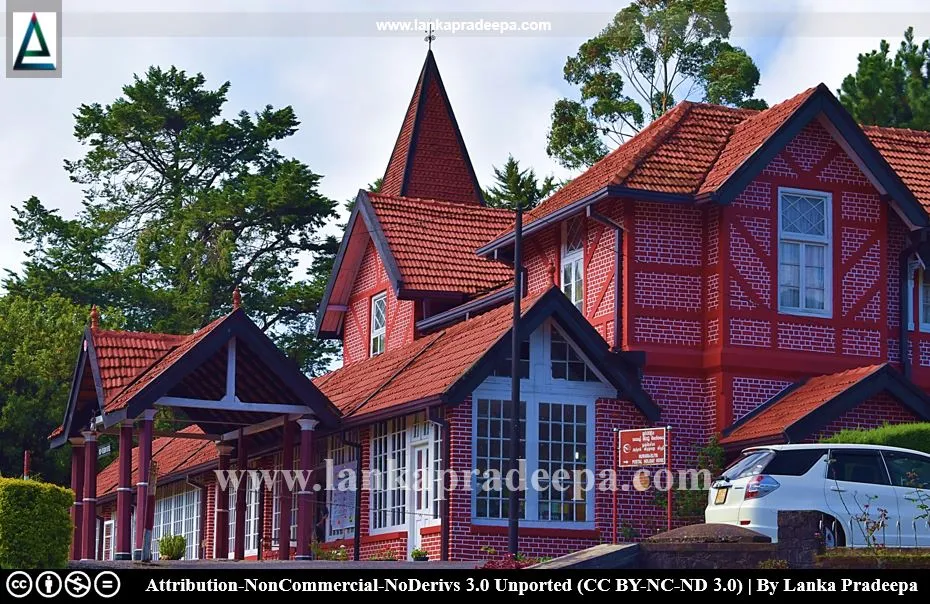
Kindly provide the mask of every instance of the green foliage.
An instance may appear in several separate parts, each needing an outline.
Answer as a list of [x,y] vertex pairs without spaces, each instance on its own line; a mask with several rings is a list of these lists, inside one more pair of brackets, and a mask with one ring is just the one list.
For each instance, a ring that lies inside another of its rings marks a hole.
[[184,557],[186,549],[186,538],[182,535],[168,535],[161,538],[158,543],[159,558],[166,560],[179,560]]
[[568,58],[564,67],[564,79],[579,88],[580,100],[560,99],[554,106],[546,151],[564,166],[574,169],[591,165],[650,121],[664,114],[679,100],[701,93],[706,102],[757,108],[765,107],[764,101],[751,98],[760,78],[759,70],[746,52],[728,43],[731,27],[725,0],[636,0],[619,12],[599,34],[582,44],[575,56]]
[[384,547],[379,551],[371,556],[369,559],[371,561],[397,561],[397,555],[395,551],[390,547]]
[[875,429],[843,430],[822,441],[826,443],[836,443],[882,445],[911,449],[930,454],[930,423],[888,424]]
[[428,558],[428,553],[425,549],[419,548],[414,548],[411,553],[411,558],[415,560],[420,559],[424,560]]
[[345,561],[349,559],[349,552],[343,544],[337,548],[327,548],[321,543],[315,541],[311,543],[311,551],[314,560]]
[[915,43],[913,27],[908,27],[894,57],[890,56],[891,48],[887,40],[882,40],[878,49],[858,55],[858,67],[854,74],[846,75],[838,92],[839,100],[861,124],[930,130],[930,41]]
[[[65,482],[69,474],[69,458],[66,450],[49,451],[47,437],[61,422],[66,404],[82,331],[88,318],[89,308],[79,306],[57,294],[35,299],[12,294],[0,297],[0,409],[0,475],[17,476],[22,473],[23,452],[28,449],[32,454],[32,469],[50,482]],[[118,325],[122,322],[118,314],[104,309],[103,320],[110,325]]]
[[67,564],[73,529],[69,509],[74,499],[73,491],[36,480],[0,478],[0,568],[11,569],[65,568]]
[[770,559],[759,562],[757,569],[771,569],[786,570],[790,568],[788,561],[783,559]]
[[[241,288],[246,312],[308,373],[318,373],[327,367],[335,346],[313,338],[313,323],[337,242],[320,230],[335,215],[336,203],[318,192],[320,177],[298,160],[283,156],[275,146],[297,133],[299,123],[292,108],[275,109],[268,105],[252,115],[245,111],[224,118],[229,82],[211,90],[202,74],[190,75],[179,69],[153,67],[123,88],[122,95],[110,104],[90,103],[77,108],[74,136],[85,149],[83,157],[65,162],[66,173],[85,190],[82,212],[68,220],[33,197],[14,210],[18,239],[26,244],[28,257],[22,273],[7,275],[7,290],[37,300],[56,293],[84,307],[94,303],[122,310],[127,328],[188,334],[230,308],[232,289]],[[301,275],[299,263],[309,261],[310,271]]]
[[510,154],[503,167],[493,166],[495,184],[483,192],[486,203],[489,207],[515,209],[519,205],[525,210],[530,210],[558,189],[560,185],[552,175],[548,176],[540,181],[532,168],[521,169],[519,161]]
[[[707,470],[707,472],[697,475],[698,484],[694,485],[681,485],[673,492],[673,514],[676,518],[691,519],[703,517],[704,511],[707,505],[708,493],[713,477],[719,476],[725,463],[725,452],[715,436],[697,451],[696,460],[696,467],[699,471]],[[663,491],[656,491],[654,503],[655,507],[663,508],[667,507],[667,493]],[[694,486],[697,488],[681,488]]]

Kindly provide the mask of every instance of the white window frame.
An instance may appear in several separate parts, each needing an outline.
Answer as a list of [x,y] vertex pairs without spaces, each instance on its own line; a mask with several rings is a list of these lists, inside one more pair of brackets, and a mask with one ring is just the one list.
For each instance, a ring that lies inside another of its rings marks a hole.
[[[378,481],[371,485],[369,500],[369,536],[406,530],[408,525],[407,512],[409,504],[408,489],[377,488],[383,485],[390,487],[392,483],[392,477],[379,474]],[[395,472],[403,473],[405,481],[410,466],[409,459],[410,438],[408,438],[409,432],[405,416],[377,423],[387,425],[385,435],[377,438],[383,438],[385,443],[385,451],[375,456],[375,425],[372,426],[370,440],[370,471],[376,470],[376,457],[385,456],[385,470],[391,469]],[[383,526],[376,526],[375,514],[381,512],[382,508],[376,506],[375,497],[383,491],[385,504],[383,508],[387,519]],[[400,459],[404,462],[402,468],[397,464],[391,465],[390,461]],[[395,513],[396,509],[402,509],[401,518],[395,521]],[[404,499],[402,503],[394,499],[402,492]],[[403,436],[403,448],[396,446],[399,442]],[[409,482],[405,482],[405,486],[409,488]]]
[[[253,472],[248,470],[246,476],[243,480],[246,484],[246,508],[245,521],[246,525],[244,557],[257,556],[260,524],[264,520],[257,517],[259,507],[259,499],[265,489],[264,483],[261,479],[256,487],[252,478]],[[233,559],[235,555],[236,491],[231,483],[227,489],[228,497],[229,523],[228,546],[228,558]]]
[[[386,346],[387,307],[387,299],[386,292],[381,292],[372,296],[369,308],[370,313],[369,352],[369,356],[375,356],[385,352]],[[376,329],[375,324],[375,305],[381,303],[384,305],[383,324],[380,328]],[[375,343],[380,341],[380,349],[376,350]]]
[[[279,452],[275,455],[274,462],[276,473],[272,491],[272,515],[271,542],[275,547],[279,546],[280,535],[276,540],[275,533],[279,530],[280,516],[280,505],[279,496],[284,478],[282,472],[288,469],[283,468],[283,454]],[[291,547],[296,547],[298,506],[297,483],[291,494],[291,503],[289,537],[289,543]],[[295,445],[292,455],[293,465],[289,470],[296,471],[299,467],[299,446]]]
[[[919,260],[912,260],[908,265],[908,288],[907,309],[908,331],[914,331],[915,327],[915,314],[917,328],[920,332],[925,333],[930,332],[930,313],[924,314],[923,309],[924,305],[927,301],[924,294],[924,286],[928,284],[927,270]],[[917,304],[916,313],[914,305],[916,299]]]
[[[397,532],[406,532],[410,530],[410,514],[415,512],[414,508],[413,489],[414,482],[412,456],[414,447],[428,445],[431,457],[430,495],[432,499],[433,517],[425,522],[423,526],[434,526],[441,523],[440,510],[437,487],[441,460],[437,452],[441,453],[441,436],[438,424],[431,422],[423,412],[386,421],[389,424],[387,442],[390,447],[386,454],[389,459],[401,456],[405,462],[402,470],[404,483],[403,496],[403,517],[400,521],[376,528],[374,515],[377,511],[374,503],[377,484],[372,483],[369,498],[369,536]],[[392,510],[399,506],[392,498],[402,490],[388,491],[386,495],[386,507],[388,519],[392,519]],[[369,469],[375,470],[374,439],[374,429],[369,439],[370,462]],[[403,433],[403,449],[396,449],[392,446],[400,440],[392,435]],[[350,463],[354,470],[355,461]],[[397,427],[400,421],[403,427]]]
[[[158,560],[158,542],[163,536],[180,534],[185,537],[186,547],[183,560],[200,559],[200,524],[202,520],[200,516],[202,494],[199,489],[180,483],[177,483],[162,487],[161,496],[156,492],[156,503],[152,539],[152,558]],[[176,530],[180,526],[180,533]]]
[[114,519],[104,521],[103,527],[103,553],[102,551],[103,560],[114,560],[115,556],[116,525]]
[[[585,251],[585,231],[584,216],[580,215],[568,219],[562,222],[561,235],[560,271],[559,275],[561,291],[568,296],[570,301],[584,313],[585,299],[584,255]],[[579,249],[570,251],[568,249],[569,228],[574,221],[579,221],[581,232],[581,245]],[[569,297],[566,288],[566,282],[564,278],[566,267],[570,269],[573,276],[572,283],[572,292],[575,298]],[[581,285],[580,292],[573,287],[579,276]]]
[[[776,297],[779,313],[792,315],[831,318],[833,306],[832,285],[833,267],[832,194],[828,192],[784,187],[779,187],[777,207],[778,217],[778,245],[777,252],[780,256],[782,242],[801,244],[799,256],[800,268],[799,300],[801,307],[786,307],[781,304],[781,292],[780,257],[776,270]],[[825,222],[824,227],[825,236],[808,235],[795,233],[785,233],[783,229],[783,216],[782,207],[784,194],[793,194],[824,199]],[[805,269],[803,248],[806,243],[824,246],[824,309],[808,309],[803,307],[805,296]]]
[[[587,450],[586,469],[596,473],[595,406],[597,399],[616,397],[616,389],[598,372],[572,339],[551,320],[545,323],[530,336],[531,365],[529,379],[521,379],[521,397],[526,404],[526,469],[528,478],[538,466],[539,403],[557,403],[583,406],[586,410],[586,442]],[[552,378],[550,349],[552,329],[558,329],[560,334],[602,381],[596,382],[581,382]],[[561,528],[583,530],[596,528],[594,516],[596,494],[593,490],[586,493],[586,521],[555,521],[538,519],[538,492],[529,487],[524,493],[525,499],[526,518],[521,520],[521,525],[530,528]],[[478,399],[510,401],[511,395],[511,382],[509,378],[489,377],[472,393],[472,467],[477,467],[477,427]],[[472,476],[470,522],[475,525],[503,526],[507,524],[507,519],[482,518],[476,517],[479,477]]]

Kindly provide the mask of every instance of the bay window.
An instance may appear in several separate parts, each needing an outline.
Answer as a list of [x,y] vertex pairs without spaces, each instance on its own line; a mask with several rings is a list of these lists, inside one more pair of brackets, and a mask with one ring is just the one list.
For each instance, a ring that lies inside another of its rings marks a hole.
[[830,317],[832,304],[830,282],[832,273],[831,248],[830,194],[826,193],[791,189],[779,189],[779,235],[778,304],[780,312]]

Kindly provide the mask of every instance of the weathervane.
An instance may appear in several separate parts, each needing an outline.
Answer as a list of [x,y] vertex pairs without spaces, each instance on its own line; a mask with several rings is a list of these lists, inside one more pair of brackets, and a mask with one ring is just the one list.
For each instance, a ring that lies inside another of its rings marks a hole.
[[426,30],[427,35],[424,39],[428,44],[428,50],[431,50],[431,43],[437,38],[433,32],[433,27],[430,22],[428,30]]

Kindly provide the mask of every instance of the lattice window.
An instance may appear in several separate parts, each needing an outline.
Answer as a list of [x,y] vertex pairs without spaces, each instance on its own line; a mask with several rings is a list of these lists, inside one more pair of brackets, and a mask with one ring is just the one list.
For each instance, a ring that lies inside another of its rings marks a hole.
[[831,300],[830,276],[831,272],[830,249],[830,196],[824,193],[781,190],[779,197],[779,288],[778,297],[781,311],[820,315],[829,315]]
[[[588,456],[587,433],[587,409],[585,405],[560,403],[540,402],[538,406],[538,468],[545,472],[542,476],[549,477],[540,481],[540,489],[538,495],[538,519],[568,522],[582,522],[587,520],[587,492],[582,485],[576,485],[574,481],[587,466]],[[557,471],[568,479],[560,479],[560,489],[556,489],[551,480]]]
[[406,424],[403,418],[384,422],[379,422],[372,427],[371,447],[371,466],[373,478],[370,496],[371,502],[371,526],[373,530],[402,526],[406,525],[406,473],[407,469]]
[[561,261],[561,290],[578,309],[584,312],[584,278],[583,274],[584,256],[584,220],[582,216],[578,216],[563,222]]
[[[478,399],[477,406],[475,433],[477,484],[475,517],[504,519],[509,517],[509,494],[503,485],[510,468],[510,419],[512,415],[512,406],[509,400]],[[521,439],[519,458],[525,458],[526,442],[525,438],[526,404],[522,401],[520,405]],[[520,515],[526,515],[524,505]]]
[[386,293],[380,293],[372,297],[371,304],[370,347],[370,355],[375,356],[384,352],[385,348],[386,322]]

